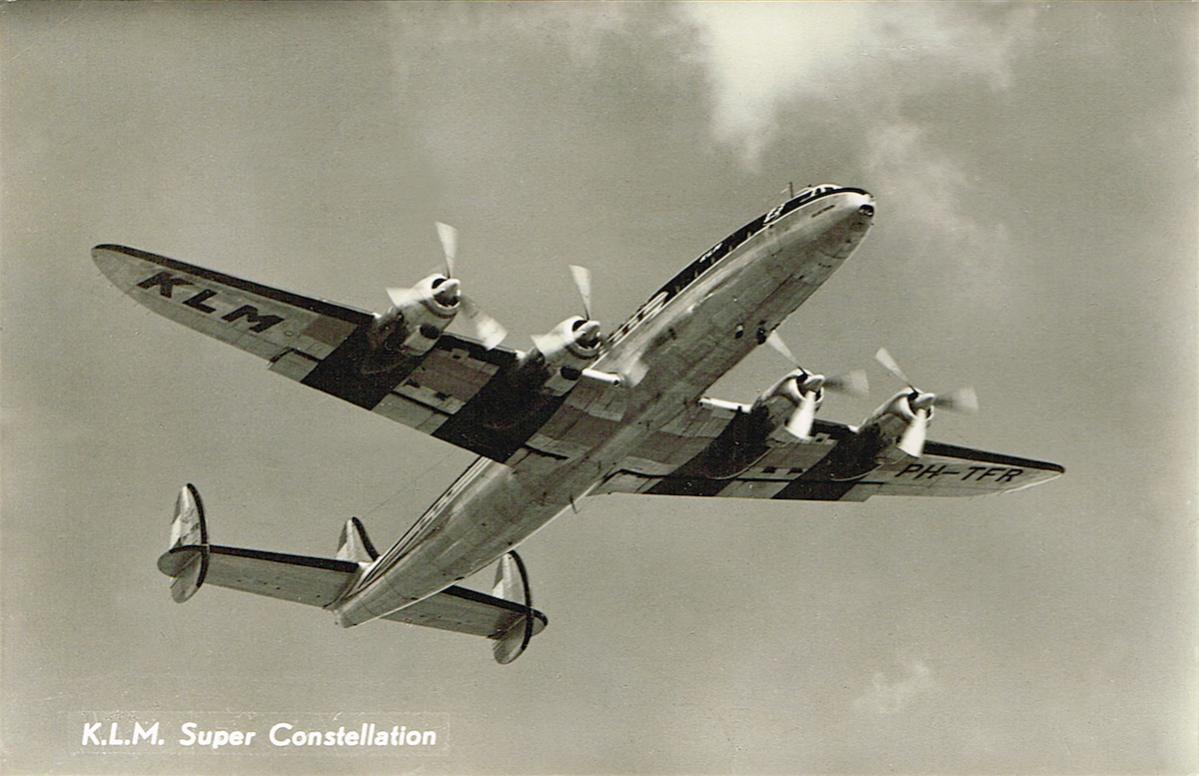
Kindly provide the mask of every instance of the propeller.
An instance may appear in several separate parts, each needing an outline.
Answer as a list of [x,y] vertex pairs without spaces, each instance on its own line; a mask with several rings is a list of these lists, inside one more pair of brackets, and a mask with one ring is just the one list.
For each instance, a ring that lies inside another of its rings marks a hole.
[[558,328],[547,335],[532,335],[533,342],[540,352],[547,354],[564,345],[567,339],[589,349],[595,347],[599,344],[601,332],[600,324],[592,318],[591,293],[591,272],[585,267],[571,264],[569,267],[575,286],[583,305],[583,317],[568,319],[570,326],[566,329]]
[[577,290],[583,303],[583,309],[585,318],[589,321],[593,319],[591,308],[591,272],[585,267],[570,264],[569,268]]
[[927,428],[933,407],[954,411],[972,414],[978,411],[979,404],[976,392],[972,387],[965,387],[946,393],[940,394],[923,392],[915,386],[886,348],[880,348],[876,354],[876,360],[911,391],[905,398],[912,416],[907,427],[901,435],[897,445],[899,449],[914,457],[918,457],[922,454],[927,435]]
[[453,226],[440,222],[434,222],[442,248],[445,260],[446,273],[446,277],[454,277],[454,263],[456,259],[458,238],[458,230]]
[[865,371],[853,370],[847,373],[830,377],[810,372],[801,366],[791,350],[775,330],[767,338],[767,343],[798,370],[793,379],[787,381],[786,391],[797,406],[785,423],[786,430],[798,439],[808,439],[814,422],[820,392],[822,388],[837,392],[858,396],[865,395],[869,389]]
[[[443,253],[445,268],[444,277],[433,281],[432,295],[437,302],[447,307],[452,307],[460,303],[462,310],[471,322],[479,339],[487,350],[494,349],[507,335],[506,329],[494,318],[486,313],[469,297],[461,291],[461,282],[454,276],[458,245],[458,229],[443,222],[434,222]],[[387,288],[387,295],[395,307],[411,306],[424,300],[425,292],[418,287],[404,288]]]
[[496,319],[480,309],[468,296],[461,295],[462,308],[464,312],[471,321],[478,337],[486,350],[490,350],[498,346],[507,335],[507,331]]

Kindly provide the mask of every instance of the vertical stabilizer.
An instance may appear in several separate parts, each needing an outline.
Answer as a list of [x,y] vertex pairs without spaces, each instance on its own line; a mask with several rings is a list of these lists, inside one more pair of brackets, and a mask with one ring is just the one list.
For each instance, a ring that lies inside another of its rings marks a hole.
[[362,522],[356,517],[352,517],[346,522],[341,531],[336,558],[355,562],[372,562],[378,557],[378,553],[370,539]]
[[157,560],[160,570],[172,577],[171,592],[174,601],[183,603],[196,593],[204,581],[208,565],[208,539],[203,504],[197,489],[190,482],[181,491],[177,499],[171,525],[170,544],[167,551]]
[[512,662],[524,652],[533,634],[534,626],[531,593],[526,569],[519,555],[513,551],[504,555],[497,565],[495,581],[492,592],[492,596],[522,605],[526,611],[505,633],[494,641],[493,654],[497,663],[504,664]]

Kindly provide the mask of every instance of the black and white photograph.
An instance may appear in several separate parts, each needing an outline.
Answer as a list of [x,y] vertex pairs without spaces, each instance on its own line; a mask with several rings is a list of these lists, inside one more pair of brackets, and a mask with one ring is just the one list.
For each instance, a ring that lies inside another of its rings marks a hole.
[[1192,2],[8,2],[0,11],[0,774],[1191,774],[1199,772],[1199,421],[1199,6]]

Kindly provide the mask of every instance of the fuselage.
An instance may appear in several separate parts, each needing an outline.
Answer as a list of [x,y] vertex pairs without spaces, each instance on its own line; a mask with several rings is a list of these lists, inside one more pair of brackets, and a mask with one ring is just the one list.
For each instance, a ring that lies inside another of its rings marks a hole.
[[704,253],[658,291],[609,337],[592,370],[623,376],[619,384],[603,385],[592,401],[619,405],[622,421],[613,433],[594,439],[584,452],[566,457],[551,467],[510,465],[482,458],[475,461],[388,552],[377,558],[351,592],[334,606],[340,625],[351,626],[382,616],[436,593],[495,561],[593,490],[649,434],[668,423],[696,401],[722,375],[737,364],[810,295],[851,255],[871,226],[874,201],[864,190],[829,185],[808,189],[733,233]]

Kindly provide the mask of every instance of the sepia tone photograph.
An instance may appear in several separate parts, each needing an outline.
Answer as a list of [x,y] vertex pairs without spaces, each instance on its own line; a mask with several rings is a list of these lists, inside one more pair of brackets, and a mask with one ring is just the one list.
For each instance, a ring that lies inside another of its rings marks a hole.
[[0,774],[1188,774],[1199,772],[1196,510],[1199,352],[1199,10],[1194,3],[458,2],[9,2],[0,11]]

